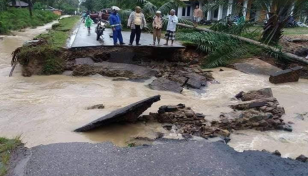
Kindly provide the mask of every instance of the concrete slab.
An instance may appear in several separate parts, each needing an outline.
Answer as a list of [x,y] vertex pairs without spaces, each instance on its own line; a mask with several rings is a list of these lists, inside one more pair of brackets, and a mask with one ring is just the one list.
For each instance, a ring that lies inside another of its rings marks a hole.
[[[112,35],[112,30],[108,28],[108,29],[105,30],[103,35],[99,41],[96,40],[96,35],[95,30],[96,24],[93,24],[91,28],[91,32],[89,36],[87,29],[84,25],[84,23],[80,23],[79,29],[76,35],[75,39],[72,43],[71,48],[85,47],[106,46],[114,46],[113,44],[113,40],[110,36],[111,33]],[[166,42],[165,39],[161,39],[161,45],[157,45],[153,46],[152,44],[153,42],[153,38],[151,33],[142,33],[141,36],[140,42],[141,46],[163,47],[165,48],[169,47],[170,48],[184,48],[184,47],[180,42],[176,41],[175,42],[173,46],[164,46],[163,44]],[[125,46],[129,46],[130,31],[122,31],[123,39],[126,44],[125,45]],[[139,46],[135,46],[135,42],[132,47],[137,47]]]
[[101,127],[105,126],[122,122],[136,122],[139,116],[146,110],[154,103],[158,101],[160,101],[160,95],[156,95],[156,96],[151,97],[137,102],[124,107],[116,110],[98,119],[75,130],[73,131],[78,132],[84,132],[92,130]]
[[247,59],[242,62],[233,64],[235,68],[236,69],[240,71],[245,73],[252,74],[268,75],[268,76],[275,73],[279,71],[281,71],[282,70],[268,63],[257,58],[249,58],[251,59]]

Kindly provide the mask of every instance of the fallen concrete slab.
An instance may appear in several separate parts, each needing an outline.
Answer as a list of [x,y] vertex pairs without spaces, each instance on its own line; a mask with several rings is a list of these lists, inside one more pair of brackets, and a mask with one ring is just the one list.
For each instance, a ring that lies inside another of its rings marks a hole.
[[124,122],[135,122],[139,116],[155,102],[159,101],[160,99],[160,95],[156,95],[156,96],[151,97],[132,104],[122,108],[114,111],[86,125],[76,129],[75,132],[84,132],[96,129],[97,128],[101,127],[115,123]]
[[284,70],[271,75],[269,79],[270,82],[274,84],[277,84],[289,82],[297,82],[299,80],[300,74],[301,71],[303,67],[299,66],[293,68]]
[[279,71],[281,71],[281,69],[257,58],[249,58],[251,59],[246,59],[237,63],[233,64],[234,68],[244,73],[251,74],[269,75],[273,74]]

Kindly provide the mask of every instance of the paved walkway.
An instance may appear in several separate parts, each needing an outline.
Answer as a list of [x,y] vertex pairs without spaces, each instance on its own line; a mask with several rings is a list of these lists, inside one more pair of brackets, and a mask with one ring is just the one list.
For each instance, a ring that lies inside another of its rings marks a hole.
[[19,176],[27,175],[32,176],[58,176],[62,175],[87,176],[167,176],[171,175],[184,176],[202,175],[203,176],[279,176],[308,176],[307,163],[303,163],[294,160],[284,159],[272,154],[255,151],[249,151],[241,153],[235,151],[230,147],[220,142],[212,143],[204,141],[169,141],[164,144],[143,147],[123,148],[116,147],[109,143],[96,144],[82,143],[77,143],[55,144],[44,146],[39,146],[29,149],[31,154],[18,165],[15,169],[15,174]]
[[[96,39],[96,35],[95,30],[96,24],[93,24],[91,28],[91,33],[89,36],[88,33],[87,29],[84,24],[85,23],[81,23],[79,27],[79,29],[76,35],[75,39],[72,43],[72,48],[77,47],[82,47],[103,46],[113,46],[113,40],[114,39],[110,38],[110,34],[112,34],[112,30],[108,28],[104,31],[104,35],[102,36],[102,40],[97,41]],[[152,45],[153,39],[152,34],[148,33],[142,33],[141,36],[140,44],[143,46],[154,46]],[[126,46],[129,46],[130,31],[122,31],[123,39],[126,44]],[[183,47],[179,42],[175,42],[173,46],[164,46],[163,44],[165,43],[165,39],[161,39],[161,45],[157,46],[157,45],[154,47]]]

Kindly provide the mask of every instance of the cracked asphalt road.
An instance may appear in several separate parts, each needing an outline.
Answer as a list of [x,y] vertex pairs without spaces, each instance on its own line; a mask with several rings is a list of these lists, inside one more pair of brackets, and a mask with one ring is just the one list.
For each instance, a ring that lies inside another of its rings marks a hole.
[[159,176],[167,176],[174,175],[181,176],[200,175],[205,176],[209,175],[214,176],[302,176],[308,176],[308,164],[288,159],[284,159],[268,153],[255,151],[249,151],[241,153],[235,151],[227,145],[220,142],[211,143],[204,141],[168,141],[158,145],[127,148],[114,147],[111,143],[92,144],[86,143],[72,143],[54,144],[43,146],[39,146],[29,149],[27,153],[31,153],[16,168],[11,175],[42,176],[60,176],[64,175],[77,176]]

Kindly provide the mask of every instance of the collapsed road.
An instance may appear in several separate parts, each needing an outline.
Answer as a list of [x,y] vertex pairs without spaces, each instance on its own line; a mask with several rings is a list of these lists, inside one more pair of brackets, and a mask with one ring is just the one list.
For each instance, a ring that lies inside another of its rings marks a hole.
[[[217,143],[210,144],[205,141],[194,142],[176,141],[164,141],[164,145],[149,146],[145,146],[133,148],[119,148],[107,143],[98,144],[78,143],[54,144],[34,147],[30,149],[27,149],[25,153],[19,153],[22,157],[22,162],[17,165],[9,174],[18,175],[119,175],[225,175],[307,175],[306,163],[301,163],[288,159],[284,159],[265,153],[252,151],[241,153],[236,152],[225,144]],[[53,114],[52,121],[59,121],[57,133],[46,117],[38,111],[35,111],[35,117],[43,117],[46,126],[37,123],[30,127],[32,132],[37,126],[42,130],[34,134],[33,133],[27,134],[32,140],[35,135],[35,141],[40,141],[40,136],[46,140],[50,140],[50,136],[57,134],[70,138],[67,134],[68,128],[62,128],[61,124],[65,118],[60,119],[55,116],[67,117],[65,113]],[[41,101],[19,104],[19,109],[24,113],[31,109],[30,104],[34,103],[34,107],[49,109],[40,105],[45,103],[44,98],[50,100],[59,92],[52,92],[51,96],[44,92],[44,97],[39,97]],[[17,127],[23,129],[25,125],[20,120],[16,121],[9,119],[10,123],[2,125],[2,132],[18,124],[23,124]],[[276,106],[277,101],[272,101],[261,104],[265,106],[258,107],[252,107],[258,110],[264,107],[266,111],[272,106]],[[12,92],[6,93],[7,88],[14,88],[24,86],[19,83],[13,82],[12,87],[5,87],[3,96],[12,94]],[[64,104],[69,104],[64,97],[57,97],[57,99],[64,102],[59,109],[70,109]],[[92,102],[98,96],[101,102],[102,97],[97,95],[100,89],[95,87],[98,91],[88,99]],[[15,100],[20,100],[20,97],[10,97],[4,100],[8,102]],[[176,75],[177,81],[182,82],[182,75]],[[49,126],[52,126],[52,130],[49,134],[45,132]],[[29,94],[24,94],[24,100],[29,100]],[[26,118],[21,117],[28,123],[32,119]],[[197,84],[203,87],[203,83],[201,79]],[[83,99],[73,104],[82,104]],[[169,75],[162,75],[173,81]],[[188,76],[184,76],[186,85]],[[69,92],[75,92],[70,86]],[[253,127],[257,127],[265,124],[261,123]],[[39,96],[40,90],[34,92]],[[80,98],[80,90],[78,93],[76,97]],[[49,87],[44,87],[44,89],[50,91]],[[14,94],[21,93],[15,90]],[[189,100],[183,98],[181,101]],[[28,104],[27,108],[22,106]],[[255,82],[254,86],[259,87]],[[71,83],[66,80],[66,84]],[[238,110],[235,106],[233,110]],[[4,112],[3,116],[8,116]],[[112,59],[112,53],[109,58]],[[93,59],[99,59],[98,56]],[[17,108],[12,109],[15,112]],[[12,80],[5,82],[10,83]],[[61,86],[61,90],[65,90]],[[223,117],[223,121],[227,117]]]
[[155,102],[159,101],[160,99],[160,95],[158,95],[140,101],[127,106],[112,112],[86,125],[75,130],[75,132],[84,132],[88,131],[104,126],[109,125],[113,123],[128,122],[136,122],[138,117]]

